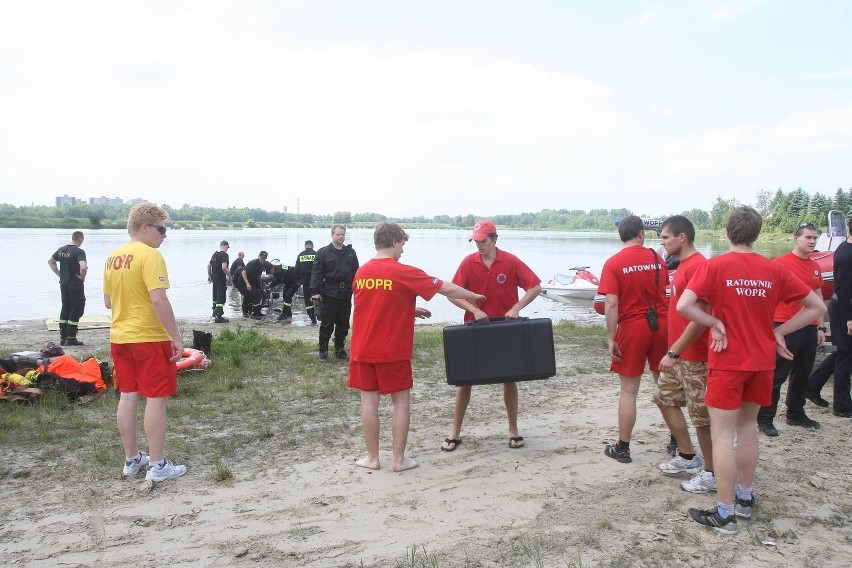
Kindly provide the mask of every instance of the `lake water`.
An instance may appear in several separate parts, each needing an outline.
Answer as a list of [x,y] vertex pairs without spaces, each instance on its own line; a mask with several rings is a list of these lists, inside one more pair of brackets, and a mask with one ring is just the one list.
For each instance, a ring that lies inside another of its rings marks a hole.
[[[316,249],[330,242],[330,229],[244,229],[223,231],[171,230],[160,249],[167,262],[171,286],[168,294],[177,317],[187,319],[209,318],[211,311],[211,286],[206,279],[206,265],[221,240],[229,240],[231,261],[240,250],[246,252],[246,260],[254,259],[260,250],[268,250],[271,259],[278,258],[289,264],[294,262],[306,239],[312,239]],[[57,317],[60,307],[58,280],[46,263],[56,249],[69,242],[71,231],[66,229],[0,229],[0,235],[6,247],[5,258],[7,269],[0,312],[0,321]],[[500,235],[497,246],[522,258],[545,283],[556,273],[566,273],[571,266],[588,266],[598,276],[606,259],[622,247],[616,232],[504,231]],[[431,275],[444,279],[452,277],[462,257],[476,251],[474,244],[468,242],[470,230],[442,230],[412,229],[401,261],[421,268]],[[83,248],[86,252],[90,270],[86,283],[86,315],[108,314],[102,299],[102,265],[108,253],[129,239],[125,230],[87,231]],[[539,297],[521,313],[530,317],[548,317],[554,320],[603,321],[590,307],[569,305]],[[429,302],[421,301],[417,304],[432,310],[433,317],[419,323],[462,322],[462,312],[439,294]],[[349,229],[346,242],[353,245],[362,264],[374,256],[371,229]],[[697,243],[698,248],[708,257],[727,251],[727,240],[714,240]],[[225,317],[240,318],[239,295],[230,289]],[[765,248],[757,247],[759,252],[772,256],[791,250],[786,242]],[[294,325],[305,324],[304,309],[300,299],[294,302]],[[658,241],[649,234],[646,244],[657,247]]]

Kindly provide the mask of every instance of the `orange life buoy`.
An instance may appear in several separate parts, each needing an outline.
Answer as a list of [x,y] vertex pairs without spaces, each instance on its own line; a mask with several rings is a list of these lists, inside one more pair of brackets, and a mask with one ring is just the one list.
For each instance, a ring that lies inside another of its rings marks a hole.
[[184,348],[181,359],[177,361],[176,365],[178,370],[179,371],[191,369],[200,363],[204,358],[204,353],[199,350],[188,348]]

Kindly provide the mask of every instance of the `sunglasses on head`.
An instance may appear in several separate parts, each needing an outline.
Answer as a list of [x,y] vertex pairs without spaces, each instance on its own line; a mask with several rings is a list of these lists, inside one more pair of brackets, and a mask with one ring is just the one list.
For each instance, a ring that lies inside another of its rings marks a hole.
[[149,225],[152,227],[156,228],[156,229],[161,235],[165,235],[167,231],[167,227],[160,225]]
[[797,229],[808,228],[816,228],[815,224],[811,222],[803,222],[798,225]]

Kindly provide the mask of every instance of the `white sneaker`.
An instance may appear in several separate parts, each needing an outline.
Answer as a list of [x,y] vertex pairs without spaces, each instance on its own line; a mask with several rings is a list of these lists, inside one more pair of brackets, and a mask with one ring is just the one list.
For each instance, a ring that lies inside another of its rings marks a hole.
[[677,455],[667,462],[661,463],[659,467],[663,473],[668,474],[691,473],[695,473],[703,468],[703,460],[700,456],[695,455],[692,460],[687,460],[679,455]]
[[137,475],[143,468],[149,464],[149,456],[145,453],[140,451],[136,458],[125,460],[123,471],[123,476],[130,477]]
[[689,492],[700,494],[711,492],[716,492],[717,488],[714,474],[703,468],[688,481],[683,481],[681,484],[682,489]]
[[146,480],[157,482],[179,477],[185,474],[187,470],[186,465],[176,465],[167,459],[162,462],[149,466],[146,476]]

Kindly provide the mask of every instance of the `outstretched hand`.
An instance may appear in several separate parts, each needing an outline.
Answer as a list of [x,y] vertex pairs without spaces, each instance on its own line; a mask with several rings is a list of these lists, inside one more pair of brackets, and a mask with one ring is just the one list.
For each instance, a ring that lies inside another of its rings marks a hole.
[[431,311],[425,308],[420,307],[416,307],[415,310],[415,318],[418,318],[423,319],[431,317]]

